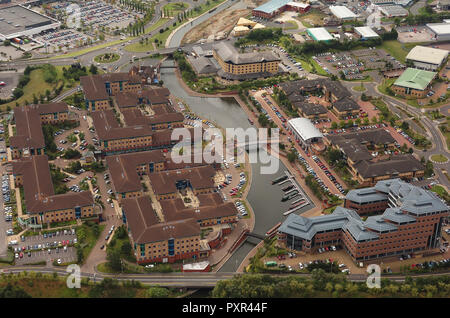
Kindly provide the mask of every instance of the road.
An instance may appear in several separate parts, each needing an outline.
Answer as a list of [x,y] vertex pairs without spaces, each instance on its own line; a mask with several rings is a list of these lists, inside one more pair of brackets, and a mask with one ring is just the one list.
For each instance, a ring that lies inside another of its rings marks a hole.
[[[391,96],[380,93],[377,88],[378,84],[379,83],[372,82],[363,84],[367,90],[365,93],[370,96],[381,96],[384,100],[391,111],[397,114],[403,114],[399,109],[400,106],[411,114],[419,118],[420,121],[427,131],[427,134],[433,145],[432,148],[425,152],[414,148],[414,152],[420,157],[424,156],[428,160],[433,154],[444,154],[450,158],[450,153],[447,148],[445,139],[438,128],[439,122],[432,120],[423,113],[421,109],[409,105],[405,102]],[[450,188],[450,182],[443,172],[440,170],[443,168],[450,172],[450,163],[439,165],[435,164],[435,172],[439,180],[440,184],[444,185],[448,188]],[[357,84],[354,82],[341,81],[341,83],[349,89],[354,94],[358,94],[350,88]],[[449,115],[450,108],[450,104],[441,107],[440,109],[443,114],[447,116]],[[403,118],[405,116],[399,115]]]
[[426,6],[427,1],[425,0],[420,0],[415,3],[415,4],[411,6],[410,10],[411,14],[416,15],[418,15],[421,8]]

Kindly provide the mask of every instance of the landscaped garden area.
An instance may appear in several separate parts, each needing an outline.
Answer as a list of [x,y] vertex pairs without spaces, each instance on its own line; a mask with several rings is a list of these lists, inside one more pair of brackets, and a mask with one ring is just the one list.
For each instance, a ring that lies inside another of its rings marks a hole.
[[431,156],[431,160],[438,163],[444,163],[448,161],[448,158],[445,156],[441,154],[436,154]]
[[116,61],[120,59],[120,55],[116,53],[106,53],[99,55],[94,58],[94,61],[98,63],[111,63]]

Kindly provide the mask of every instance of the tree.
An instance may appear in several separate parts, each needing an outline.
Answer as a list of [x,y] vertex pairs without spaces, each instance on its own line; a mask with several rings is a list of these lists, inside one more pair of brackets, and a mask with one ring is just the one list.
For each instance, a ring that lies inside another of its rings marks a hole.
[[295,154],[294,150],[290,150],[292,151],[288,153],[287,158],[289,162],[293,163],[295,161],[296,157],[296,152]]
[[146,295],[149,298],[165,298],[169,297],[169,292],[166,288],[160,287],[151,287],[147,290]]
[[120,251],[117,249],[112,248],[108,248],[107,253],[107,259],[108,263],[107,263],[110,268],[116,271],[120,271],[122,268]]
[[338,127],[338,125],[334,120],[331,124],[331,129],[337,129]]

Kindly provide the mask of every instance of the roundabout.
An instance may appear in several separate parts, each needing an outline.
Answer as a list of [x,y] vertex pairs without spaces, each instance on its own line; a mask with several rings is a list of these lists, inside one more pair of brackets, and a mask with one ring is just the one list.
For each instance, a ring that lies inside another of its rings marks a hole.
[[430,156],[430,160],[434,163],[439,164],[443,164],[448,162],[448,159],[445,155],[441,154],[435,154]]
[[116,53],[106,53],[98,55],[97,55],[94,59],[95,62],[100,63],[111,63],[119,60],[120,59],[120,55]]

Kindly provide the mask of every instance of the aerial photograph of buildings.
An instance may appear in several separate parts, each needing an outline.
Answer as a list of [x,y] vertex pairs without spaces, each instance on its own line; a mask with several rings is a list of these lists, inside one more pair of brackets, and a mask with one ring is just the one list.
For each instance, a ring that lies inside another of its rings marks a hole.
[[[0,298],[147,298],[165,298],[176,304],[168,312],[213,314],[239,312],[277,312],[275,299],[326,298],[450,298],[450,0],[0,0],[0,173],[2,184],[0,199]],[[225,298],[248,299],[239,304],[210,305]]]

